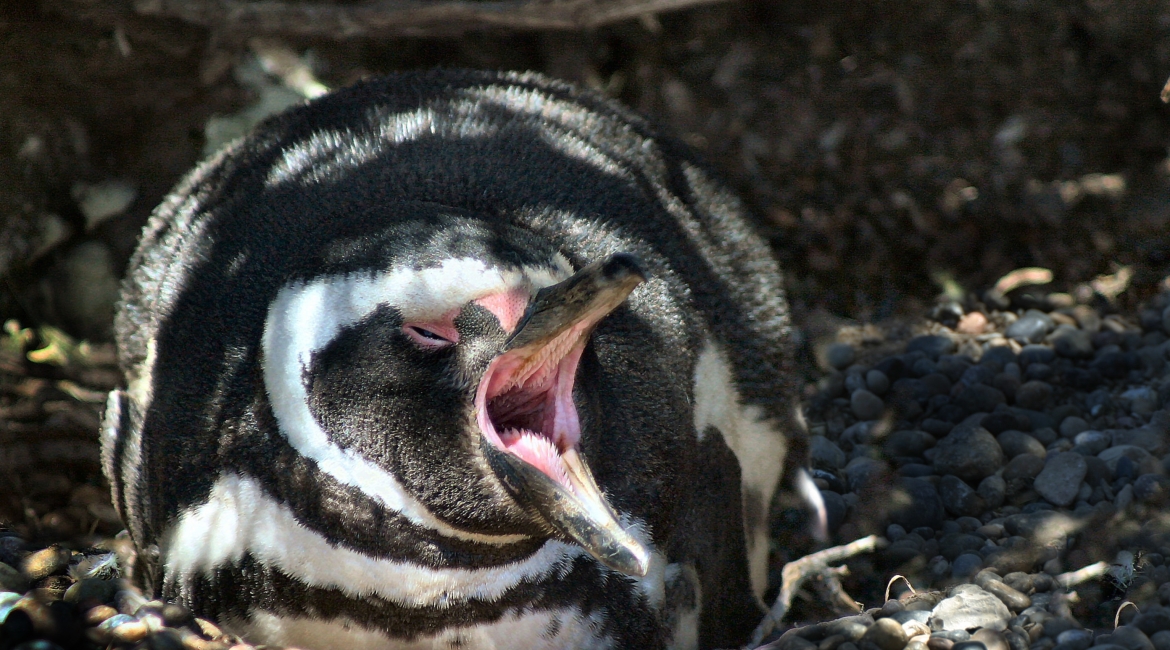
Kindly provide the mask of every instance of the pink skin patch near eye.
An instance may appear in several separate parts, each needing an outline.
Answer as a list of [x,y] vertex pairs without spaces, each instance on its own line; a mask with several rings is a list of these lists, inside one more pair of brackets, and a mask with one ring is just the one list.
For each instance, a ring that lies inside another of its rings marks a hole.
[[506,291],[488,295],[473,301],[497,317],[502,328],[509,334],[513,333],[528,304],[530,294],[522,289],[514,288]]

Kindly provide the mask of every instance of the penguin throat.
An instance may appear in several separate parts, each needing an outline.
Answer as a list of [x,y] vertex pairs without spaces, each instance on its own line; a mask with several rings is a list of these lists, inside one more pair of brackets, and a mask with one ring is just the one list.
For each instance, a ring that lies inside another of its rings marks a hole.
[[506,352],[491,362],[481,381],[475,401],[477,420],[483,435],[496,447],[519,457],[568,489],[573,490],[561,454],[577,446],[580,436],[580,426],[572,394],[577,368],[585,343],[584,331],[572,328],[555,338],[534,348],[526,348]]

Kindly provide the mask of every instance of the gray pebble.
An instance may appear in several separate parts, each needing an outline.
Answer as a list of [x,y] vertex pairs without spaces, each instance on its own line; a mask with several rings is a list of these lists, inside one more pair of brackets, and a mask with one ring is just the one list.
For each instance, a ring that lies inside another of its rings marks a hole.
[[901,624],[894,620],[887,618],[881,618],[874,622],[859,640],[863,644],[867,642],[872,643],[882,650],[902,650],[906,643],[907,639]]
[[952,353],[956,347],[956,343],[948,337],[937,335],[923,335],[911,339],[907,344],[905,349],[908,354],[919,350],[932,360],[936,360],[942,355],[946,355]]
[[1131,625],[1122,625],[1115,629],[1109,636],[1110,643],[1122,646],[1128,650],[1154,650],[1154,646],[1148,637],[1139,629]]
[[1133,494],[1135,499],[1140,502],[1155,504],[1164,503],[1170,491],[1170,478],[1159,474],[1150,473],[1139,476],[1133,483]]
[[1170,612],[1163,608],[1157,607],[1150,607],[1133,618],[1133,620],[1128,624],[1138,629],[1148,636],[1164,631],[1170,631]]
[[952,646],[952,650],[987,650],[985,644],[979,641],[969,640],[970,641],[957,642]]
[[1051,503],[1060,506],[1067,506],[1073,503],[1088,470],[1087,463],[1082,455],[1070,452],[1061,452],[1048,459],[1044,468],[1034,481],[1034,488],[1040,495]]
[[953,475],[946,475],[939,480],[938,487],[939,494],[947,511],[957,517],[970,516],[974,517],[980,515],[986,508],[986,504],[981,496],[963,480]]
[[863,420],[874,420],[880,417],[885,407],[883,400],[872,392],[864,389],[854,391],[850,399],[851,408],[858,419]]
[[1017,611],[1021,611],[1031,605],[1031,599],[1026,595],[997,579],[987,579],[979,584],[985,590],[998,598],[1011,609]]
[[1109,447],[1111,443],[1109,436],[1099,431],[1092,430],[1088,430],[1077,433],[1073,439],[1077,449],[1082,449],[1089,454],[1095,456]]
[[1058,328],[1049,338],[1056,353],[1062,357],[1077,359],[1084,359],[1091,358],[1094,353],[1091,334],[1086,331],[1064,326]]
[[1070,416],[1065,418],[1060,424],[1059,430],[1062,436],[1069,438],[1075,437],[1076,435],[1089,429],[1088,423],[1082,418],[1074,416]]
[[810,457],[813,467],[827,469],[839,469],[846,464],[846,455],[835,443],[822,436],[817,435],[809,437]]
[[28,581],[23,573],[4,563],[0,563],[0,591],[9,592],[19,592],[23,593],[28,587]]
[[1156,650],[1170,650],[1170,631],[1164,630],[1155,633],[1149,636],[1150,640],[1153,644]]
[[974,553],[964,553],[955,558],[951,566],[952,577],[959,579],[968,579],[984,566],[982,557]]
[[966,630],[974,628],[986,628],[999,631],[1006,629],[1008,620],[1012,617],[1012,613],[999,599],[974,585],[964,584],[953,588],[951,596],[943,600],[933,609],[930,624],[932,630]]
[[983,644],[988,650],[1010,650],[1008,643],[1004,635],[1000,632],[984,628],[976,631],[972,635],[972,641],[979,642]]
[[924,452],[936,445],[935,437],[923,431],[911,430],[899,430],[889,435],[883,447],[887,455],[891,457],[921,457]]
[[1035,380],[1024,382],[1016,392],[1016,404],[1022,408],[1036,410],[1040,410],[1046,407],[1052,395],[1053,391],[1052,387],[1046,382]]
[[991,386],[980,383],[967,386],[954,400],[956,404],[973,413],[985,413],[993,411],[998,406],[1006,403],[1006,398],[1003,392]]
[[1057,646],[1063,646],[1071,650],[1086,650],[1092,643],[1093,639],[1093,635],[1091,631],[1082,629],[1070,629],[1062,632],[1056,636]]
[[935,455],[932,463],[938,473],[943,475],[952,474],[966,481],[977,482],[997,471],[1003,463],[1003,451],[999,444],[991,434],[980,427],[957,427],[934,447]]
[[1036,438],[1028,434],[1014,430],[1007,430],[999,434],[996,439],[1007,458],[1011,459],[1022,454],[1030,454],[1042,457],[1045,456],[1045,447]]
[[1021,343],[1039,343],[1053,329],[1054,323],[1051,317],[1040,311],[1031,309],[1005,329],[1004,335]]
[[830,366],[839,370],[846,368],[855,362],[855,352],[852,346],[842,343],[836,343],[829,346],[826,351],[826,360]]
[[890,383],[889,378],[881,370],[873,369],[866,373],[865,378],[868,389],[876,395],[882,395],[889,389]]
[[[1007,488],[1005,480],[1001,477],[993,474],[987,477],[980,482],[976,490],[978,494],[984,501],[986,508],[994,510],[1002,506],[1006,496],[1006,492]],[[1002,533],[1002,525],[1000,529]]]

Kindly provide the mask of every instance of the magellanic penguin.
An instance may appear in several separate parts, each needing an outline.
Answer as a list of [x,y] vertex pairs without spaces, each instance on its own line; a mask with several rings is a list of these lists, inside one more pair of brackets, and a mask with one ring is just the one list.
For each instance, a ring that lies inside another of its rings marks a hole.
[[136,571],[147,590],[209,616],[253,642],[313,648],[707,648],[740,645],[760,618],[768,552],[767,510],[786,463],[805,454],[789,380],[790,326],[778,266],[748,224],[744,208],[682,143],[612,101],[536,75],[438,71],[366,81],[275,117],[195,170],[156,210],[131,261],[115,328],[127,386],[110,395],[103,427],[103,461],[116,504],[138,551]]

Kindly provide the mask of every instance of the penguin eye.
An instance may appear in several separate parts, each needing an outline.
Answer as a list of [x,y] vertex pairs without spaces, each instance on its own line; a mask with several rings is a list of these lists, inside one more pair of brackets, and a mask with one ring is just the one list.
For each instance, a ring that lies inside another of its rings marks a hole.
[[444,326],[431,328],[413,324],[403,325],[403,331],[417,344],[424,348],[433,349],[445,348],[455,344],[458,339],[458,333],[454,328]]

